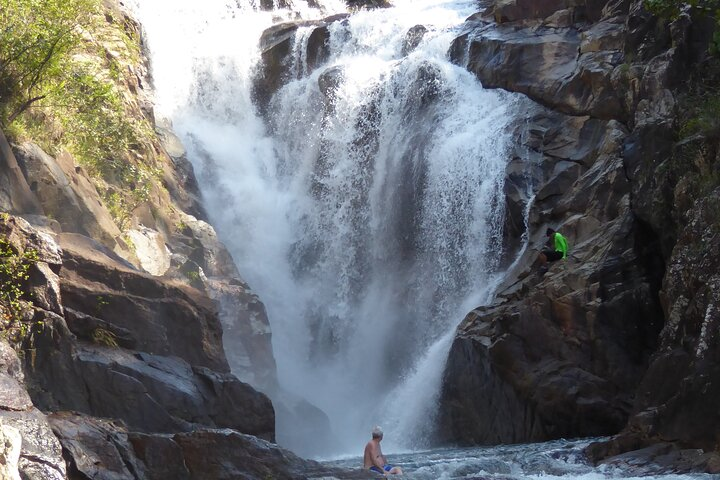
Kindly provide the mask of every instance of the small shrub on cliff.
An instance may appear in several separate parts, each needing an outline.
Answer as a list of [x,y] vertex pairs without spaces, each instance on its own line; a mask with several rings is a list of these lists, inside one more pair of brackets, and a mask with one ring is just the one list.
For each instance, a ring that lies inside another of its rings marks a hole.
[[680,108],[680,138],[686,138],[697,135],[712,139],[720,138],[720,60],[712,58],[700,64],[689,80],[685,89],[678,97]]
[[100,327],[97,327],[92,331],[91,336],[93,342],[97,344],[109,347],[119,347],[116,335],[111,332],[110,331]]
[[706,196],[720,184],[720,165],[718,161],[720,150],[720,59],[712,56],[697,66],[682,91],[677,93],[679,120],[678,142],[671,160],[667,164],[667,169],[672,170],[677,177],[685,177],[687,190],[697,198]]
[[32,307],[32,303],[22,299],[25,295],[25,288],[29,275],[29,270],[38,260],[37,252],[30,250],[19,252],[14,248],[6,238],[0,237],[0,312],[2,316],[0,324],[0,329],[3,335],[15,340],[25,336],[27,325],[22,320]]
[[715,32],[708,48],[711,54],[716,55],[720,54],[720,0],[644,0],[644,6],[650,12],[663,18],[674,20],[678,18],[685,11],[692,12],[710,17],[715,20]]

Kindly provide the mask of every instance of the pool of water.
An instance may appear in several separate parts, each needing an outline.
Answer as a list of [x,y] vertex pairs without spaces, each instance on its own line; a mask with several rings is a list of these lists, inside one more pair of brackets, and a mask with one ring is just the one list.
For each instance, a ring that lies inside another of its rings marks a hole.
[[[668,471],[668,467],[640,462],[616,462],[612,465],[601,465],[596,467],[589,464],[583,453],[583,449],[590,443],[599,439],[582,439],[580,440],[560,440],[542,443],[485,447],[441,449],[418,452],[397,453],[387,454],[388,462],[401,467],[404,472],[403,478],[423,480],[460,479],[501,479],[505,480],[528,479],[540,479],[544,480],[561,479],[600,480],[611,479],[680,480],[703,479],[720,479],[720,475],[661,473]],[[361,469],[363,457],[357,456],[322,461],[325,465],[347,469]]]

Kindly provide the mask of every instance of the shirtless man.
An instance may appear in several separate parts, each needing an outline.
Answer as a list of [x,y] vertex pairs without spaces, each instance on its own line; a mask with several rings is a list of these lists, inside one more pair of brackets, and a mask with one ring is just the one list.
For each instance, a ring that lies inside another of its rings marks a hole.
[[372,439],[366,444],[364,452],[364,468],[377,473],[385,475],[390,474],[402,474],[402,471],[400,467],[395,467],[386,463],[386,459],[382,453],[380,443],[383,437],[383,431],[379,426],[375,426],[372,431]]

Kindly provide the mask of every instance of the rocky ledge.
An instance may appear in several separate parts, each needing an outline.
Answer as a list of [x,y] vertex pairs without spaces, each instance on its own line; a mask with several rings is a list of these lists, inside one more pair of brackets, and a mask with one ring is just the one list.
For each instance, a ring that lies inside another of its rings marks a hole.
[[338,471],[300,458],[274,444],[275,418],[273,406],[267,397],[231,374],[223,349],[220,321],[213,302],[199,291],[174,280],[156,277],[137,271],[106,248],[79,234],[52,234],[35,228],[21,218],[7,215],[0,222],[0,234],[16,253],[36,252],[37,258],[29,271],[23,302],[28,302],[21,321],[31,329],[18,349],[20,357],[4,338],[0,343],[0,437],[2,478],[39,480],[75,478],[121,479],[366,478],[361,472]]

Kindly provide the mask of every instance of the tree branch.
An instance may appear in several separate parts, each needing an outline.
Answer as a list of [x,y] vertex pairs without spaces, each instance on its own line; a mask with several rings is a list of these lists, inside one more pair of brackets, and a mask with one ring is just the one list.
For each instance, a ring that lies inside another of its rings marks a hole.
[[40,95],[35,97],[31,98],[24,102],[8,117],[7,124],[11,124],[19,115],[30,107],[34,103],[45,98],[47,95]]

